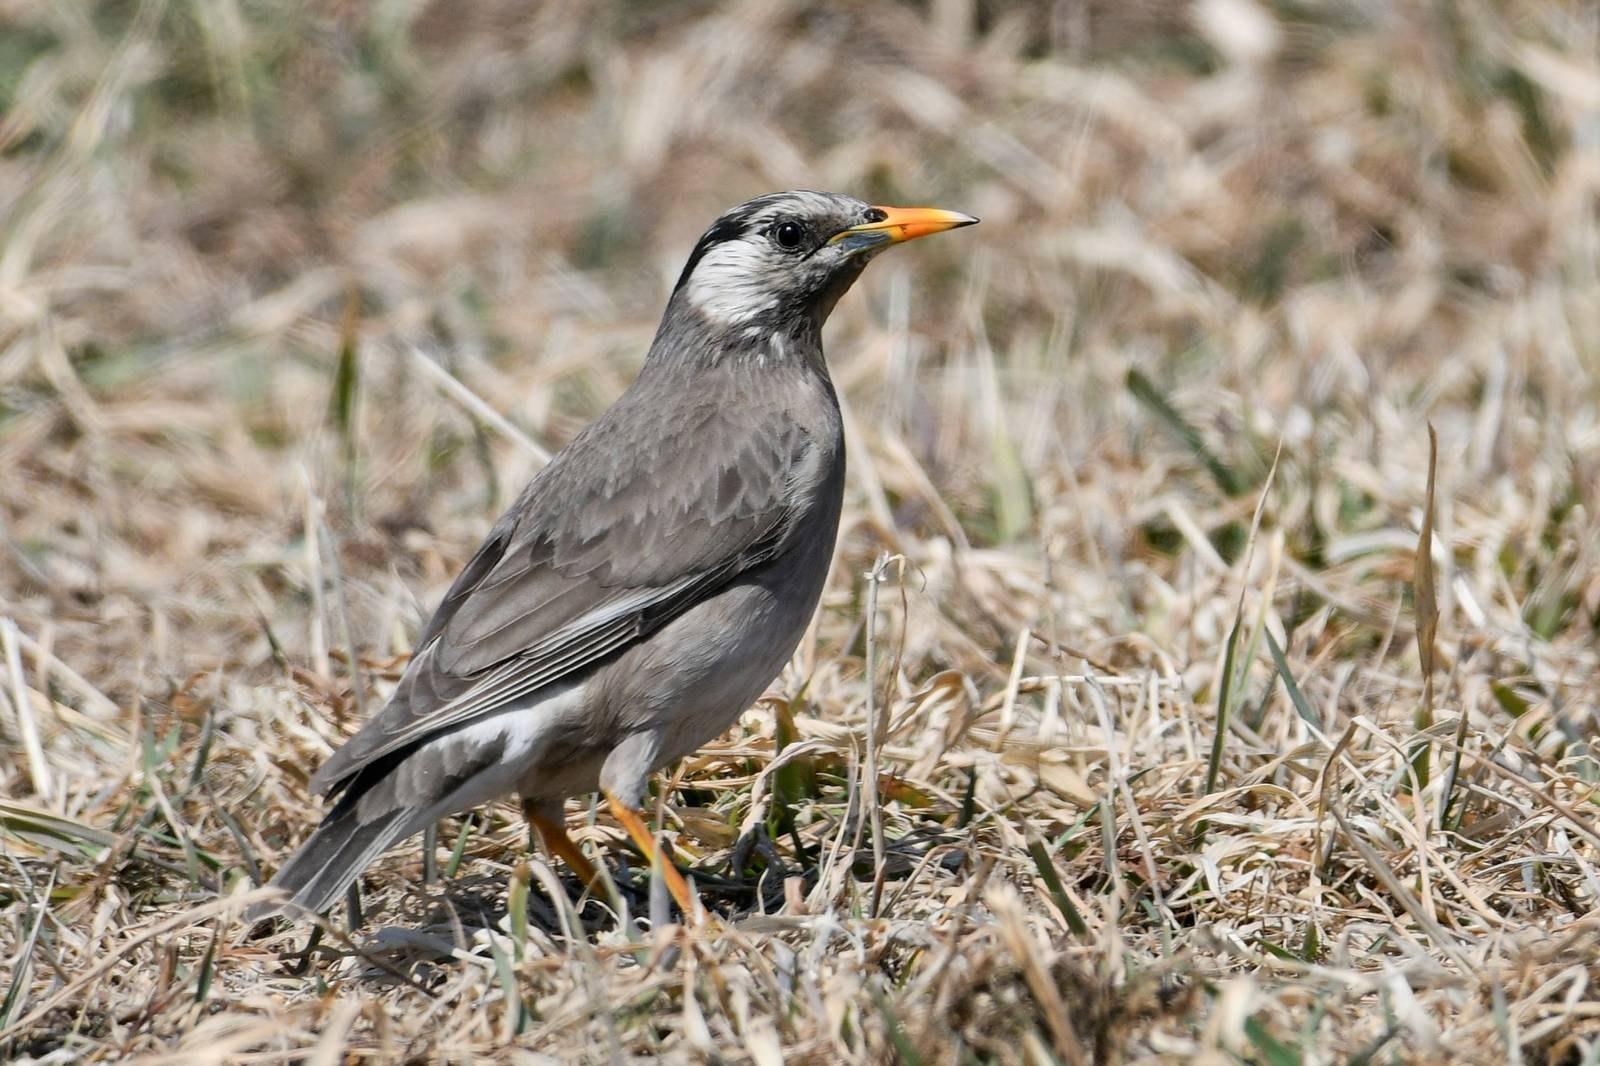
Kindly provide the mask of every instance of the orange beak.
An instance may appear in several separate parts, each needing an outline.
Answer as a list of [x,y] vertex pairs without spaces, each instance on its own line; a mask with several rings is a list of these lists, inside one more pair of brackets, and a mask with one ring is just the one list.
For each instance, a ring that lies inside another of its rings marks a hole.
[[907,208],[878,206],[873,209],[882,214],[883,218],[845,229],[829,239],[830,244],[842,243],[851,248],[861,250],[895,244],[952,229],[977,223],[977,218],[962,213],[930,208]]

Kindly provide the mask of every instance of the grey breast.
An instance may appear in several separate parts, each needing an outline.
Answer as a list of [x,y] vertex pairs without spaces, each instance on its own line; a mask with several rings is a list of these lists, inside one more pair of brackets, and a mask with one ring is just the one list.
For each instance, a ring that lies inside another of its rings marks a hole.
[[[783,542],[770,560],[742,574],[623,655],[590,687],[592,720],[612,722],[618,735],[649,728],[662,733],[651,767],[656,768],[699,747],[727,729],[773,681],[795,649],[817,607],[831,561],[842,505],[844,469],[842,422],[830,383],[807,368],[782,368],[753,403],[743,396],[733,426],[768,435],[781,423],[795,441],[792,460],[775,490],[791,515]],[[742,445],[732,438],[725,443],[735,451]]]

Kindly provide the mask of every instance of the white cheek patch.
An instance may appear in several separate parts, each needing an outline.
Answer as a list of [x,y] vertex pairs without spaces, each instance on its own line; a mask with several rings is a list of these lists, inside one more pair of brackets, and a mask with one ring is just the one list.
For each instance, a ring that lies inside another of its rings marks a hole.
[[761,237],[725,241],[710,248],[695,266],[686,286],[686,295],[691,305],[714,321],[730,325],[744,323],[775,306],[778,299],[773,287],[776,268]]

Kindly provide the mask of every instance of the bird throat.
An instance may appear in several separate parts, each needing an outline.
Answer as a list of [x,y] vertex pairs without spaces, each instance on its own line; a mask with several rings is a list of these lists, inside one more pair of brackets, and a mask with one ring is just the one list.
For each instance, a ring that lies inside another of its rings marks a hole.
[[[695,367],[727,367],[739,365],[774,367],[791,366],[824,369],[820,327],[827,314],[813,303],[787,307],[773,306],[750,318],[736,321],[723,320],[694,305],[681,291],[672,297],[647,357],[647,365]],[[825,309],[831,310],[833,300],[829,300]]]

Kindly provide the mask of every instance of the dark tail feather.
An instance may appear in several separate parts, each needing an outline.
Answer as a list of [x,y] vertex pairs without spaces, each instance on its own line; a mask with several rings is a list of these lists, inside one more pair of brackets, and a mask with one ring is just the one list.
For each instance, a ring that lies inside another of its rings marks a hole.
[[407,820],[405,810],[391,810],[366,823],[357,821],[354,803],[340,803],[270,881],[271,885],[283,889],[291,895],[287,902],[260,904],[246,915],[252,921],[300,908],[317,913],[325,911],[341,898],[346,889],[369,863],[403,836]]

